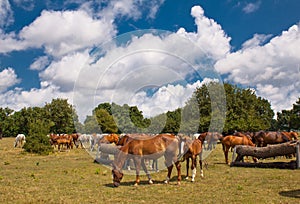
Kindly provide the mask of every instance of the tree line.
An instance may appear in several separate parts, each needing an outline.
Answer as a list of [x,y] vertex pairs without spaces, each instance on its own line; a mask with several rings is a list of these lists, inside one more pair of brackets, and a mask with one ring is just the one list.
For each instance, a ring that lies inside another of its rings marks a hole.
[[[243,88],[229,84],[222,85],[216,82],[211,82],[207,84],[197,88],[190,99],[186,102],[185,106],[150,118],[145,118],[142,112],[136,106],[120,105],[113,103],[102,103],[95,107],[90,116],[87,116],[84,122],[80,124],[75,108],[65,99],[53,99],[50,103],[46,103],[44,107],[33,107],[23,108],[18,111],[0,107],[0,135],[6,137],[15,136],[19,133],[23,133],[26,135],[42,133],[44,134],[55,133],[72,133],[76,132],[89,133],[137,133],[141,132],[150,133],[176,133],[181,132],[189,134],[201,132],[222,130],[224,134],[229,134],[235,131],[283,130],[287,131],[300,129],[300,98],[296,101],[291,110],[283,110],[277,113],[277,120],[274,119],[274,112],[271,108],[270,102],[263,98],[256,96],[255,91],[249,88]],[[219,94],[219,89],[224,89],[225,98]],[[216,125],[210,127],[214,121]]]

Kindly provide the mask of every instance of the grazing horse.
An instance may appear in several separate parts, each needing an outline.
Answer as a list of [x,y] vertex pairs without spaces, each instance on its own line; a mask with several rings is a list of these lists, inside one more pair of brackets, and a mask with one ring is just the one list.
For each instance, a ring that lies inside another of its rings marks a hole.
[[[149,135],[145,134],[141,133],[143,134],[127,134],[120,137],[118,142],[115,144],[118,146],[124,146],[124,144],[131,140],[136,139],[143,140],[152,138],[155,135]],[[151,168],[157,172],[159,172],[158,166],[158,162],[157,159],[154,159],[152,162],[152,164]],[[128,158],[125,163],[124,168],[128,168],[126,169],[130,170],[130,166],[129,161],[130,163],[130,158]],[[145,172],[148,176],[148,170],[146,169],[144,169]],[[142,161],[143,162],[145,162],[144,158]],[[148,162],[150,161],[148,160],[147,160]]]
[[179,144],[180,146],[179,150],[180,154],[179,152],[180,157],[182,154],[182,158],[181,162],[184,162],[182,161],[186,160],[186,170],[187,174],[186,175],[186,179],[190,178],[189,177],[189,162],[190,158],[192,162],[191,168],[192,172],[192,183],[193,181],[194,183],[197,170],[196,171],[197,161],[197,156],[199,156],[200,171],[200,175],[203,179],[204,175],[203,176],[202,160],[202,148],[203,140],[200,140],[204,138],[199,137],[196,139],[192,140],[191,138],[184,136],[180,136]]
[[[138,185],[140,182],[139,174],[141,165],[145,171],[147,169],[142,159],[157,159],[164,155],[165,159],[165,163],[168,169],[167,179],[166,179],[165,183],[169,183],[170,178],[173,167],[173,161],[175,164],[177,169],[178,177],[178,185],[180,185],[181,177],[181,168],[180,161],[177,160],[178,140],[175,135],[171,134],[160,134],[143,140],[134,138],[125,143],[124,146],[121,146],[112,164],[113,184],[116,187],[118,187],[123,177],[122,168],[125,161],[128,157],[132,158],[134,161],[136,169],[136,176],[135,185]],[[147,174],[150,184],[154,182],[151,179],[150,174]]]
[[14,146],[15,147],[19,146],[20,147],[22,148],[24,143],[26,142],[26,138],[24,134],[18,134],[15,139]]
[[215,147],[218,141],[219,140],[223,137],[221,133],[215,132],[207,132],[207,134],[205,138],[206,142],[207,140],[208,146],[207,150],[211,150],[216,148]]
[[284,143],[292,140],[292,139],[289,135],[282,132],[274,132],[272,131],[268,132],[264,131],[260,131],[256,133],[255,134],[253,138],[253,139],[258,147],[264,147],[268,145],[269,144],[275,144]]
[[[255,145],[248,137],[244,136],[236,136],[231,135],[227,136],[222,139],[221,140],[226,164],[229,164],[228,155],[229,150],[230,148],[234,148],[237,145],[247,145],[252,146],[254,147]],[[256,158],[254,158],[252,159],[256,162],[257,161]]]

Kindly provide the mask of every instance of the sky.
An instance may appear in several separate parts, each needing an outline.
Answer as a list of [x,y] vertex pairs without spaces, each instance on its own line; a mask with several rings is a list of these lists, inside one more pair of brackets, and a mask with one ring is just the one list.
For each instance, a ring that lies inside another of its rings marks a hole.
[[296,0],[186,0],[109,0],[96,1],[72,0],[0,0],[0,106],[18,110],[24,107],[43,106],[54,98],[67,98],[69,103],[74,105],[82,122],[98,104],[105,102],[114,102],[121,105],[126,104],[138,106],[145,116],[149,117],[183,106],[196,88],[209,81],[215,80],[253,89],[257,95],[268,100],[275,113],[285,109],[290,109],[300,96],[300,1]]

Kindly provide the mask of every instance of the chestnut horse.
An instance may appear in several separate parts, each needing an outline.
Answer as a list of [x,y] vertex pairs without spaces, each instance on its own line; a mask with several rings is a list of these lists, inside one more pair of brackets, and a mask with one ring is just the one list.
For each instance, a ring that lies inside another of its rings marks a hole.
[[290,131],[292,132],[282,132],[282,134],[283,134],[290,138],[291,142],[293,140],[298,140],[298,133],[296,132]]
[[108,143],[106,144],[110,143],[114,143],[117,144],[119,140],[119,136],[117,134],[113,133],[111,134],[105,135],[98,141],[98,145],[100,143]]
[[189,162],[190,158],[192,162],[191,168],[192,172],[192,182],[196,181],[195,180],[196,172],[197,160],[197,156],[199,156],[200,174],[201,177],[203,178],[202,158],[202,149],[203,139],[202,137],[198,137],[198,138],[193,140],[190,138],[186,136],[180,136],[179,145],[180,143],[180,151],[179,155],[181,156],[182,154],[182,158],[181,162],[184,162],[186,159],[186,179],[190,178],[189,177]]
[[[230,148],[234,148],[237,145],[244,145],[255,146],[255,144],[246,136],[236,136],[231,135],[227,136],[222,139],[221,140],[226,164],[229,164],[228,155],[229,150]],[[256,158],[254,158],[253,159],[256,163]]]
[[[181,167],[180,163],[177,159],[178,144],[178,140],[175,135],[171,134],[160,134],[143,140],[134,138],[131,140],[127,141],[124,145],[119,148],[120,150],[115,157],[112,165],[113,183],[114,187],[118,187],[123,177],[122,168],[125,161],[128,157],[132,158],[134,161],[136,169],[136,178],[135,185],[139,185],[140,181],[139,175],[140,173],[141,164],[144,170],[146,169],[145,163],[141,161],[144,159],[157,159],[164,155],[165,159],[165,163],[168,169],[167,179],[166,179],[165,183],[169,183],[170,178],[173,167],[173,161],[175,164],[177,169],[178,177],[178,185],[180,184],[181,178]],[[149,174],[148,173],[149,184],[153,183]]]
[[[114,143],[117,144],[119,140],[119,136],[117,134],[113,133],[111,134],[103,135],[103,136],[100,140],[99,138],[98,144],[98,148],[99,148],[101,143],[108,144]],[[107,159],[108,161],[109,155],[109,154],[101,152],[101,154],[100,158],[103,159]]]
[[253,138],[255,142],[258,147],[264,147],[268,145],[269,144],[277,144],[287,142],[292,140],[291,136],[289,134],[281,132],[275,132],[269,131],[271,132],[262,131],[258,131],[260,132],[255,133],[254,138]]

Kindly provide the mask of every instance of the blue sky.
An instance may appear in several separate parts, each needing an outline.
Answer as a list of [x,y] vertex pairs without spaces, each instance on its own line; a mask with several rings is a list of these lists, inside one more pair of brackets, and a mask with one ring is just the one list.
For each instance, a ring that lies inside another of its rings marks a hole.
[[[253,88],[257,94],[269,100],[275,112],[284,109],[290,109],[300,94],[300,70],[299,66],[300,62],[300,2],[296,0],[226,0],[222,1],[212,0],[156,0],[152,1],[114,0],[109,1],[57,0],[0,0],[0,105],[17,110],[25,106],[41,106],[55,98],[60,97],[66,98],[77,107],[82,118],[89,114],[97,103],[114,101],[138,106],[148,116],[179,107],[190,97],[194,89],[203,83],[204,77],[190,81],[186,78],[192,74],[187,65],[170,57],[167,52],[186,59],[200,58],[209,55],[213,60],[212,68],[219,74],[223,81]],[[131,37],[139,29],[157,29],[171,31],[170,36],[157,39],[156,35],[149,34],[126,43],[126,47],[119,47],[109,40],[115,38],[119,42],[122,35]],[[90,50],[102,45],[109,45],[105,56],[93,65],[86,63],[91,60]],[[156,52],[140,52],[142,48],[149,49],[163,50],[160,54]],[[199,47],[205,55],[200,55],[193,51],[194,46]],[[117,63],[109,71],[106,67],[117,59]],[[139,55],[127,55],[127,53],[139,51]],[[138,79],[133,83],[129,81],[131,77]],[[188,39],[188,43],[178,37]],[[144,87],[152,87],[147,92]]]

